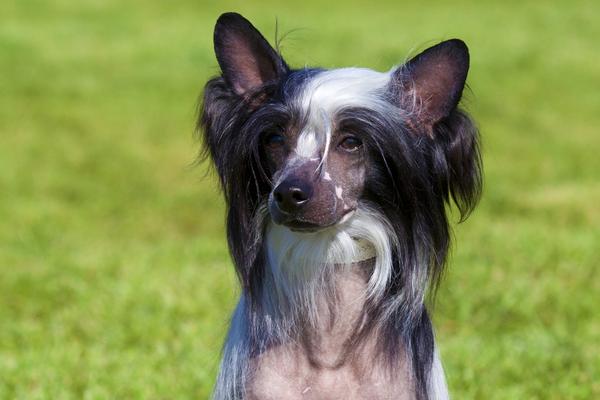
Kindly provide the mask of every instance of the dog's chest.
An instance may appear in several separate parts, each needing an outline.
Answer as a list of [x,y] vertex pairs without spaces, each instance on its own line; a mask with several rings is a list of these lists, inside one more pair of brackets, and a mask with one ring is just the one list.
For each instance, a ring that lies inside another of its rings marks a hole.
[[329,368],[315,367],[298,351],[287,349],[279,349],[259,361],[253,377],[248,388],[248,399],[253,400],[400,400],[414,400],[413,390],[406,369],[395,371],[393,378],[381,369],[367,365],[363,365],[358,368],[350,363],[337,368]]
[[[365,288],[364,278],[359,274],[349,273],[338,277],[338,304],[334,324],[325,323],[316,330],[305,334],[302,343],[291,343],[278,346],[263,353],[251,361],[251,371],[247,388],[248,399],[255,400],[406,400],[414,398],[410,375],[406,360],[399,360],[398,370],[391,372],[378,363],[373,363],[374,340],[368,340],[362,344],[359,351],[348,351],[347,340],[355,328],[356,322],[363,311]],[[323,304],[323,313],[327,312],[327,306]]]

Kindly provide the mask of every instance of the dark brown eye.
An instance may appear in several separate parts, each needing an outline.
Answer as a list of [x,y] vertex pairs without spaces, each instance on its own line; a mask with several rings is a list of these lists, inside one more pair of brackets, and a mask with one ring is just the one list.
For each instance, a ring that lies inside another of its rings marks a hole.
[[347,151],[353,152],[354,151],[358,150],[362,145],[362,141],[358,138],[354,136],[349,136],[345,138],[339,143],[339,147]]
[[265,137],[264,142],[266,146],[271,147],[279,147],[284,145],[285,143],[285,139],[283,135],[279,133],[268,133]]

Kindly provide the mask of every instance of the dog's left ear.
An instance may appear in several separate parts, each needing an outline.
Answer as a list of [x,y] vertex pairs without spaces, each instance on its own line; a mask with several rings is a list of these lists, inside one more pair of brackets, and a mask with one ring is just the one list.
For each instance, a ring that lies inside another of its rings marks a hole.
[[458,207],[463,221],[475,207],[481,193],[482,177],[482,168],[479,149],[477,128],[467,114],[457,108],[465,85],[469,64],[469,55],[467,47],[461,40],[453,39],[441,43],[426,50],[409,61],[394,72],[394,95],[401,107],[408,111],[408,123],[415,133],[428,135],[432,140],[434,150],[430,154],[432,171],[437,177],[440,191],[448,201],[450,197]]
[[278,80],[288,71],[288,67],[280,55],[273,49],[262,35],[249,21],[239,14],[235,13],[225,13],[220,16],[216,23],[214,33],[214,43],[215,53],[223,74],[224,79],[234,92],[241,96],[249,94],[268,83]]
[[394,84],[399,85],[400,93],[396,93],[403,105],[415,112],[414,121],[420,128],[431,134],[435,124],[447,117],[456,107],[461,98],[469,67],[469,56],[468,49],[465,43],[458,39],[452,39],[440,43],[427,49],[396,70],[394,74]]

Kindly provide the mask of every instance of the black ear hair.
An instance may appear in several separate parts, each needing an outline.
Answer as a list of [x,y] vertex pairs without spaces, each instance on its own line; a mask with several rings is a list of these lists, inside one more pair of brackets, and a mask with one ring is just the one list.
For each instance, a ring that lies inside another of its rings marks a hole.
[[217,20],[214,32],[214,45],[216,57],[220,66],[225,80],[232,89],[239,95],[243,96],[257,89],[270,82],[277,80],[288,71],[287,65],[278,53],[273,49],[262,35],[249,21],[239,14],[235,13],[224,13]]
[[399,84],[401,92],[399,95],[404,104],[416,104],[416,123],[421,124],[429,134],[434,124],[447,117],[456,107],[461,98],[469,67],[469,53],[466,44],[458,39],[451,39],[440,43],[427,49],[399,68],[395,73],[395,82]]
[[465,220],[476,205],[481,195],[482,185],[482,166],[480,153],[479,136],[477,128],[469,116],[461,110],[453,110],[451,114],[436,125],[433,133],[434,151],[432,155],[433,159],[433,167],[442,191],[447,200],[451,198],[458,208],[461,221]]

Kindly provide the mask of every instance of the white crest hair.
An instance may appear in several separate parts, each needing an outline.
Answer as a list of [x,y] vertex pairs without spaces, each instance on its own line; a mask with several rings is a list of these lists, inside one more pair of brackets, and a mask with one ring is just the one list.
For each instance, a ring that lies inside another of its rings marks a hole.
[[348,107],[368,107],[376,109],[389,109],[390,103],[385,101],[384,94],[390,83],[393,70],[384,73],[364,68],[343,68],[320,72],[305,85],[296,101],[307,122],[297,141],[295,152],[298,156],[309,158],[318,156],[319,150],[323,149],[322,162],[326,159],[330,144],[334,118],[336,113]]

